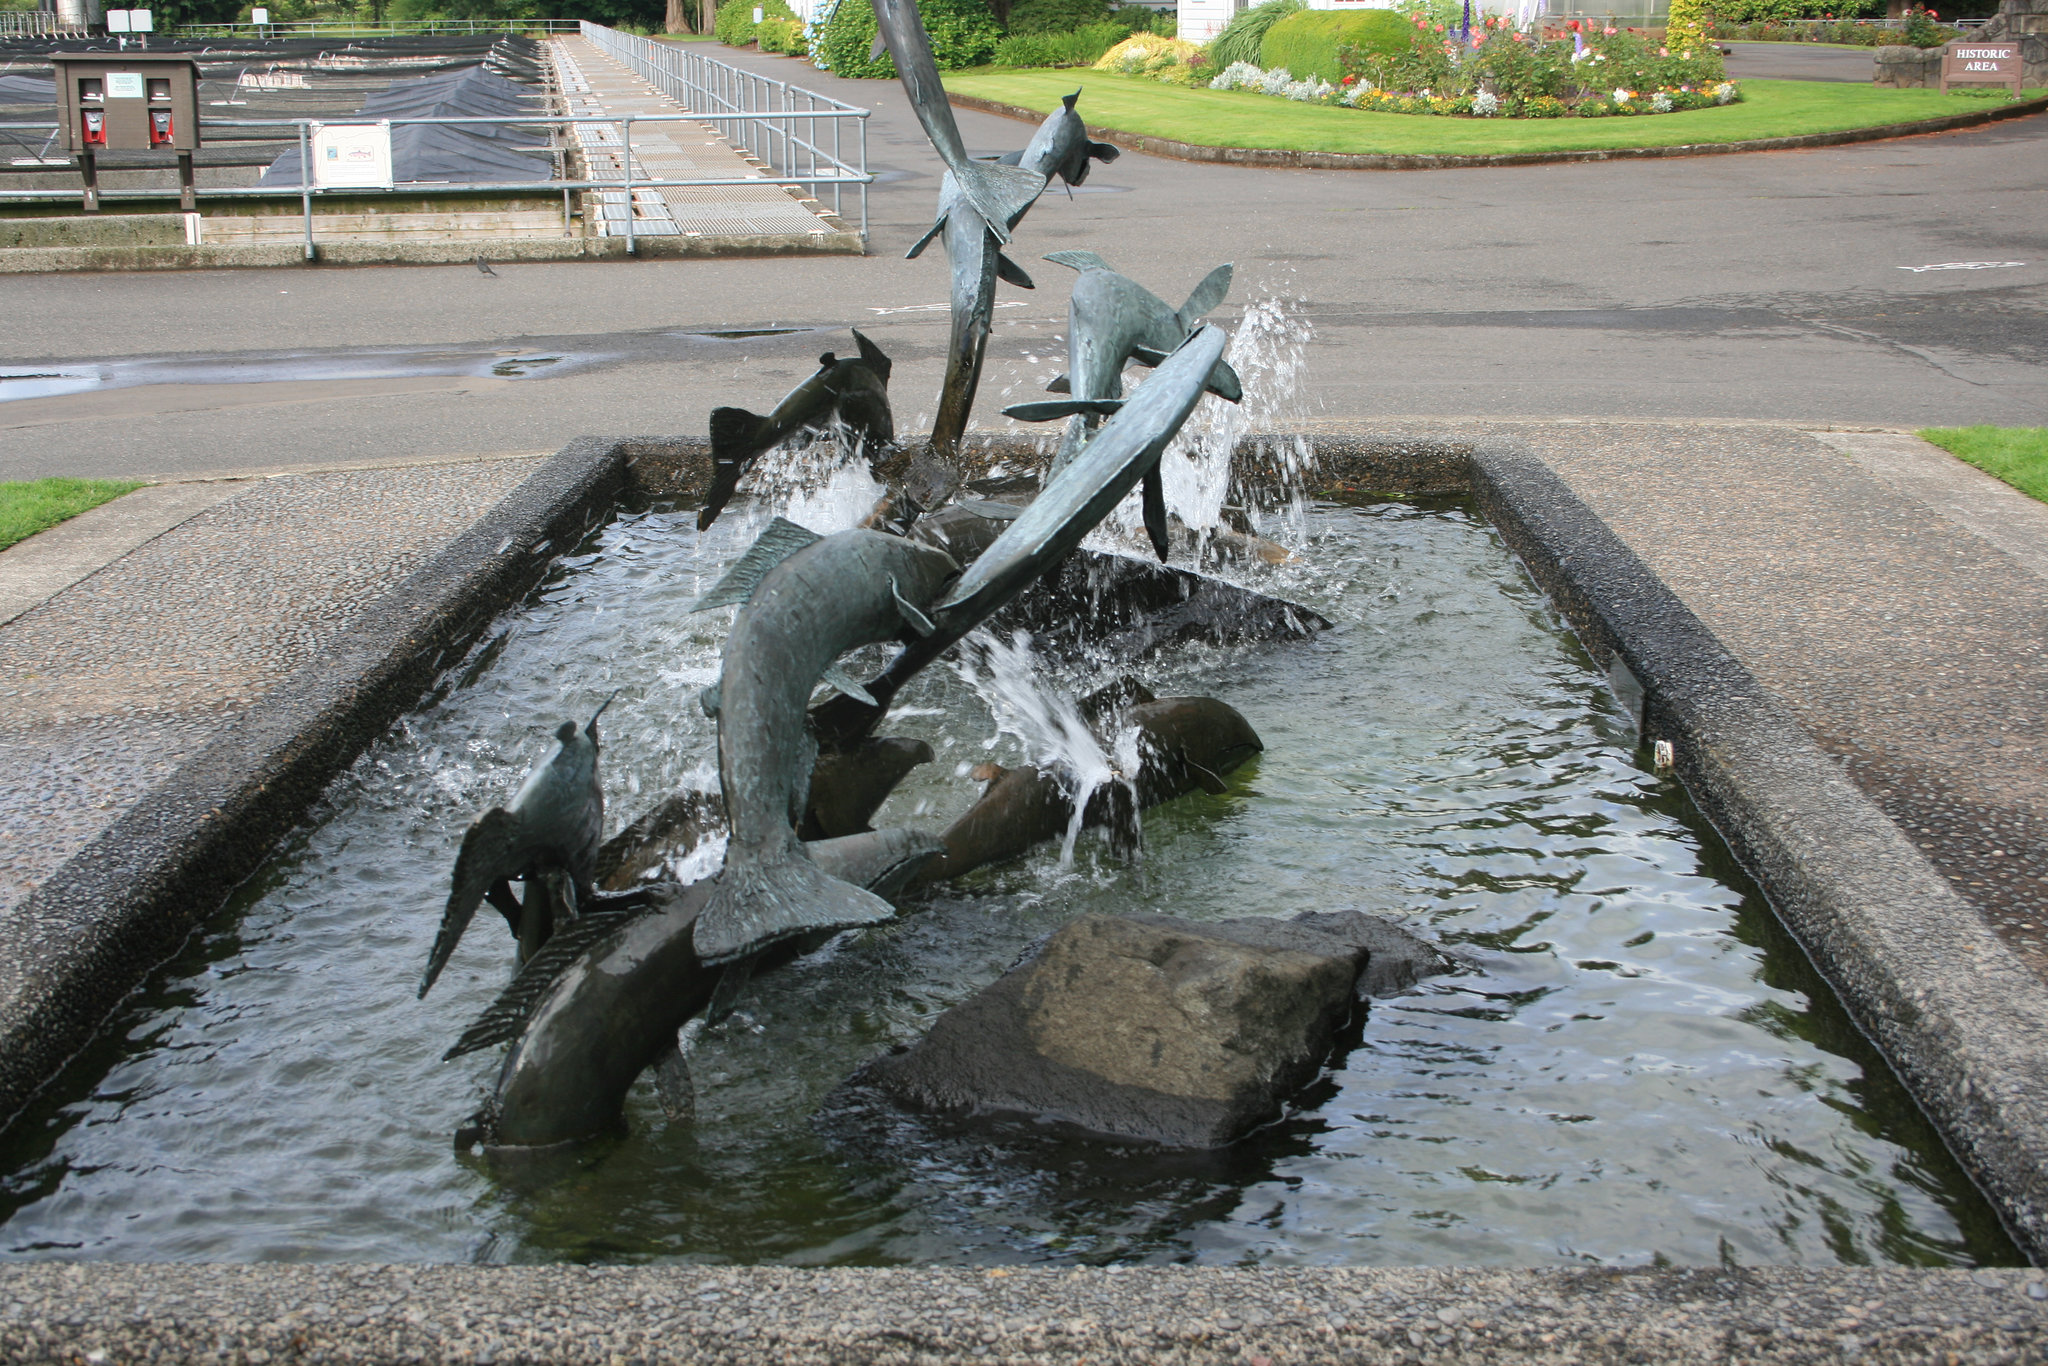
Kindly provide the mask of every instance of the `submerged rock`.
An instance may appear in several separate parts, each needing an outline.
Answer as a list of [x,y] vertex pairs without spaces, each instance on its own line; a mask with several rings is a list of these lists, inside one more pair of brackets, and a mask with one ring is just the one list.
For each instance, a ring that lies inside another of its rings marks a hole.
[[1159,915],[1083,917],[1050,936],[1037,953],[972,999],[946,1012],[917,1046],[871,1063],[857,1079],[916,1109],[978,1115],[1015,1114],[1111,1136],[1185,1147],[1220,1147],[1279,1114],[1285,1098],[1312,1080],[1358,998],[1395,992],[1452,966],[1435,948],[1383,920],[1352,911],[1201,924]]

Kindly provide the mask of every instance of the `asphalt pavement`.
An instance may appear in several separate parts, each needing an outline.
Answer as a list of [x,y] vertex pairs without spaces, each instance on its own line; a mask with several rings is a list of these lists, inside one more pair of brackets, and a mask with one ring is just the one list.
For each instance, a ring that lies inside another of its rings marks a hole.
[[[1003,287],[976,422],[1000,426],[999,405],[1037,391],[1062,365],[1066,271],[1037,257],[1085,247],[1176,302],[1218,261],[1236,262],[1237,281],[1216,320],[1236,328],[1250,304],[1269,360],[1302,344],[1298,378],[1276,374],[1256,396],[1262,421],[1451,417],[1653,417],[1881,427],[2048,422],[2048,118],[2036,116],[1964,132],[1809,151],[1493,169],[1392,172],[1296,171],[1191,164],[1126,153],[1070,197],[1054,188],[1022,223],[1012,252],[1040,287]],[[903,429],[927,422],[945,354],[946,265],[941,251],[902,259],[932,217],[938,167],[895,82],[844,82],[790,59],[722,50],[719,56],[872,107],[869,257],[505,264],[490,278],[466,265],[27,276],[1,283],[0,394],[41,394],[0,403],[0,475],[170,475],[554,449],[583,432],[702,433],[713,405],[766,409],[858,325],[898,361],[891,389]],[[1001,152],[1028,138],[1026,124],[959,111],[971,151]]]

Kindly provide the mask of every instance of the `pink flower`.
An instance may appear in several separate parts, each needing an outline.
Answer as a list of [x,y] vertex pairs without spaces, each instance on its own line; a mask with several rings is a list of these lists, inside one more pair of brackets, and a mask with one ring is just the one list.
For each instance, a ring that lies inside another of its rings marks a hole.
[[1668,57],[1670,54],[1668,48],[1660,47],[1657,54],[1661,57]]
[[1444,24],[1436,24],[1434,27],[1434,31],[1438,33],[1446,32]]
[[1618,30],[1614,27],[1610,25],[1603,29],[1604,35],[1611,36],[1617,34]]

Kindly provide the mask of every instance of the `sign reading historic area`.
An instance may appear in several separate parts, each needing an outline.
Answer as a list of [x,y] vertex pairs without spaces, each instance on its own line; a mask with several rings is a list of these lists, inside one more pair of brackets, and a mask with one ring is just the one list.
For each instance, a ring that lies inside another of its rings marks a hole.
[[1949,43],[1945,49],[1940,78],[1940,90],[1945,94],[1951,83],[1970,84],[2010,84],[2016,99],[2022,91],[2023,59],[2019,41],[1989,41],[1964,39]]

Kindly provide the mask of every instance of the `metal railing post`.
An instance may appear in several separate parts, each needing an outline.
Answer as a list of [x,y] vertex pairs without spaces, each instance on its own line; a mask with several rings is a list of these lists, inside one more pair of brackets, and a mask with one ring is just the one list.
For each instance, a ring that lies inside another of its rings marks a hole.
[[622,159],[625,181],[626,213],[626,255],[634,255],[636,251],[634,223],[635,209],[633,190],[633,175],[631,135],[633,119],[629,114],[624,120],[623,129],[624,145]]
[[307,262],[315,259],[311,202],[310,147],[310,127],[307,121],[299,120],[298,125],[299,143],[301,163],[301,191],[304,228],[304,255]]

